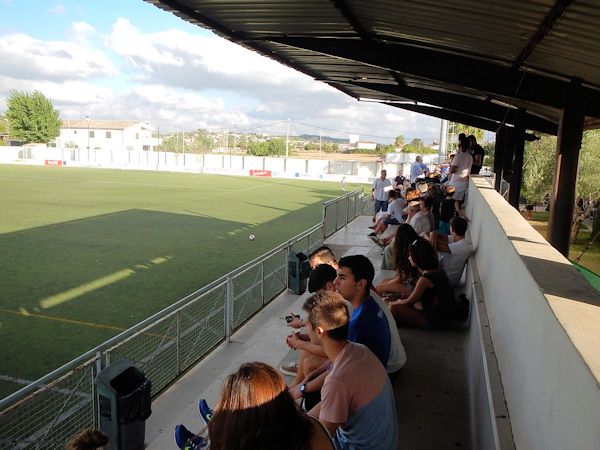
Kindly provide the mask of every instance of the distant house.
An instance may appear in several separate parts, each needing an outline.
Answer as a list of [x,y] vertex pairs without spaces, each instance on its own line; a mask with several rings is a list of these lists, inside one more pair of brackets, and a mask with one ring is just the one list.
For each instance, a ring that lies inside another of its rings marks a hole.
[[358,149],[371,150],[375,150],[377,145],[377,143],[376,142],[366,141],[359,141],[358,143],[357,141],[356,148]]
[[154,147],[161,144],[160,139],[152,136],[154,128],[149,122],[118,120],[63,120],[60,132],[60,136],[55,139],[55,146],[65,148],[122,151],[153,151]]

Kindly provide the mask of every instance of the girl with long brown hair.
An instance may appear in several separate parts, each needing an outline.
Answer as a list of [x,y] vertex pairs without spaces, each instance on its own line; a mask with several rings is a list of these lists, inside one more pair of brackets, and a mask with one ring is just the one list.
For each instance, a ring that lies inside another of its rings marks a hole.
[[259,362],[245,363],[233,374],[228,377],[224,384],[219,401],[208,425],[208,444],[211,450],[333,450],[334,446],[328,433],[318,420],[307,415],[301,411],[288,391],[285,381],[279,372],[267,364]]

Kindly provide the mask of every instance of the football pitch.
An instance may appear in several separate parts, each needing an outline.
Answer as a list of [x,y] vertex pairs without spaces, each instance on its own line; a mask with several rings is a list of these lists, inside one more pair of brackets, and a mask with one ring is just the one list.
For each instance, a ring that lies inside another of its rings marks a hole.
[[[237,267],[318,223],[322,217],[322,202],[342,194],[339,183],[247,177],[92,169],[0,165],[0,338],[2,353],[0,360],[0,398],[47,373]],[[250,234],[256,235],[255,241],[247,239]]]

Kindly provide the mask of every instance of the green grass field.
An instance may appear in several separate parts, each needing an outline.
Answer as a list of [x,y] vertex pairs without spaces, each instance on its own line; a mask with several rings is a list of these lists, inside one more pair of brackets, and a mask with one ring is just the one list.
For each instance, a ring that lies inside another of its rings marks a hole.
[[[323,201],[340,196],[339,183],[151,172],[0,165],[0,341],[2,345],[0,364],[0,398],[47,373],[231,270],[269,250],[320,221]],[[250,242],[248,234],[256,234],[256,240]]]

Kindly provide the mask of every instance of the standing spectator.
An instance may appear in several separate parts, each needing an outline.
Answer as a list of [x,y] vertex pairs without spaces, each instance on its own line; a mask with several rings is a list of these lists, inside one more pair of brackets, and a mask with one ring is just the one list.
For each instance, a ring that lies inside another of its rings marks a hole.
[[388,175],[386,170],[381,170],[380,178],[375,179],[373,183],[371,195],[372,200],[374,200],[374,213],[373,222],[375,222],[377,213],[381,210],[382,211],[387,211],[388,199],[388,192],[391,188],[391,181],[385,177]]
[[459,142],[459,150],[453,159],[450,168],[450,180],[449,184],[454,186],[456,190],[455,195],[455,199],[461,202],[463,201],[468,187],[469,176],[473,160],[472,156],[468,153],[469,147],[468,140],[464,139]]
[[401,170],[398,172],[398,176],[394,179],[393,188],[396,190],[401,191],[403,188],[405,177],[404,178],[403,173]]
[[470,143],[470,152],[473,159],[470,174],[478,174],[480,173],[485,155],[484,149],[478,144],[475,136],[471,134],[468,138]]
[[457,213],[457,202],[454,198],[455,190],[454,186],[448,185],[450,186],[446,186],[445,192],[445,196],[444,200],[440,203],[440,211],[439,232],[444,235],[450,234],[450,221]]
[[410,182],[413,186],[418,178],[423,178],[427,175],[428,171],[428,167],[422,161],[422,156],[417,156],[414,163],[412,163],[410,170]]

